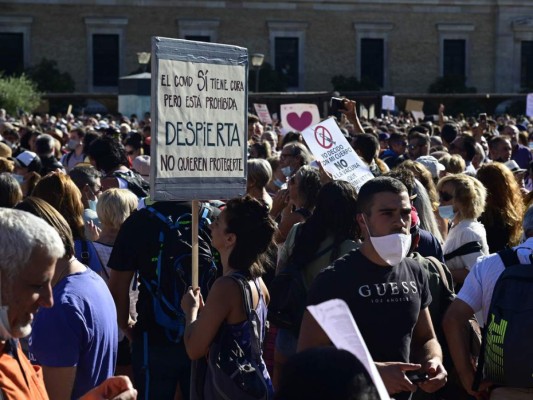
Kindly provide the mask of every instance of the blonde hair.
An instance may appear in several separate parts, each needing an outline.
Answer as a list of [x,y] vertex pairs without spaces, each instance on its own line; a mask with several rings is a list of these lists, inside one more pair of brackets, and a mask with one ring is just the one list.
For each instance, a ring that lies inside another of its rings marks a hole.
[[485,209],[487,193],[486,189],[480,181],[468,175],[462,173],[460,174],[449,175],[440,179],[437,188],[440,191],[444,185],[449,184],[453,187],[453,200],[454,204],[460,212],[460,216],[464,219],[478,219]]
[[138,203],[138,198],[130,191],[126,189],[111,188],[103,192],[101,196],[99,197],[97,205],[97,213],[101,224],[118,230],[122,224],[137,207]]
[[452,174],[459,174],[465,171],[466,165],[464,160],[461,156],[456,154],[452,155],[447,154],[440,158],[439,162],[445,166],[445,172]]

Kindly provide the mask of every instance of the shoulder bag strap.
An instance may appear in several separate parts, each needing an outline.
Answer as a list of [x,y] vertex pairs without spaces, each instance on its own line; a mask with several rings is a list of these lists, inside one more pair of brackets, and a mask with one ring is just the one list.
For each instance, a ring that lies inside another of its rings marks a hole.
[[482,250],[482,246],[480,242],[476,241],[472,241],[464,244],[450,253],[444,255],[444,256],[445,261],[447,261],[458,256],[461,256],[478,252]]
[[497,253],[500,257],[505,267],[506,268],[511,266],[514,265],[520,264],[520,261],[516,252],[513,248],[505,248]]
[[449,290],[453,291],[453,284],[451,284],[448,280],[441,262],[436,258],[432,256],[427,256],[429,257],[426,257],[437,269],[441,279],[444,284]]

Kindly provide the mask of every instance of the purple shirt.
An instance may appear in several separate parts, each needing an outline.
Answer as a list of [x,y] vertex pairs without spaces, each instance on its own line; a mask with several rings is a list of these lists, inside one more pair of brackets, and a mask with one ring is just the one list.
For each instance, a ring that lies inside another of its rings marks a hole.
[[116,362],[118,339],[117,316],[113,299],[103,279],[88,267],[86,271],[70,275],[59,281],[53,289],[54,306],[50,308],[41,308],[36,314],[33,324],[32,334],[29,340],[30,348],[30,361],[39,365],[51,367],[77,367],[71,399],[77,399],[109,377],[113,376]]
[[528,147],[519,144],[513,147],[511,159],[517,162],[520,168],[525,169],[529,169],[529,164],[533,159],[533,155]]

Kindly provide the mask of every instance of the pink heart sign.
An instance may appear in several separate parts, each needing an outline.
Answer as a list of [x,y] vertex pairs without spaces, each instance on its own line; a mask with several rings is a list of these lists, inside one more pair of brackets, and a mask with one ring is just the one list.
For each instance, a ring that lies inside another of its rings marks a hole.
[[305,111],[299,116],[296,112],[291,112],[287,114],[287,121],[290,126],[300,132],[304,130],[312,124],[313,118],[311,112]]

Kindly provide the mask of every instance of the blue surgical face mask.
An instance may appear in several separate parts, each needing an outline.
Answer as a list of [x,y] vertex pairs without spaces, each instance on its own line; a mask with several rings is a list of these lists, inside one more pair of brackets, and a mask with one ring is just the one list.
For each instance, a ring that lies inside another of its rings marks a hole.
[[12,175],[19,184],[22,184],[24,180],[24,176],[19,174],[15,174],[13,173]]
[[439,215],[444,219],[453,220],[455,216],[455,212],[453,210],[453,205],[447,205],[445,206],[439,206]]
[[285,183],[277,178],[275,178],[273,182],[276,187],[281,188],[284,184]]
[[89,209],[93,210],[95,212],[97,211],[97,207],[98,199],[94,199],[96,200],[88,200]]
[[292,175],[292,170],[290,166],[285,167],[281,168],[281,171],[285,177],[288,177]]

